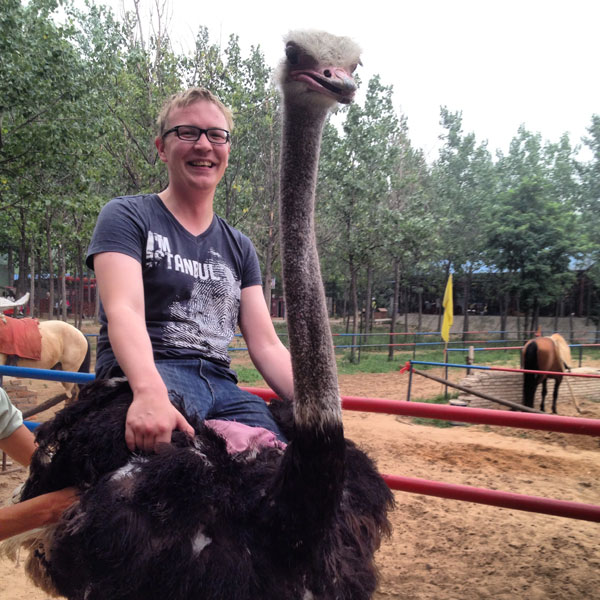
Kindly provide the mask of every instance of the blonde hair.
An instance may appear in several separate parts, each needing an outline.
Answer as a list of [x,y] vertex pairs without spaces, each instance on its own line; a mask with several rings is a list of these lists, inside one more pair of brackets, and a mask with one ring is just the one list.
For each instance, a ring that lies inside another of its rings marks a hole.
[[184,91],[176,93],[169,97],[163,105],[156,122],[159,138],[166,132],[168,118],[171,111],[175,108],[187,107],[196,102],[203,101],[211,102],[217,106],[224,116],[226,120],[229,132],[233,130],[234,125],[232,111],[211,92],[204,88],[198,87],[194,87]]

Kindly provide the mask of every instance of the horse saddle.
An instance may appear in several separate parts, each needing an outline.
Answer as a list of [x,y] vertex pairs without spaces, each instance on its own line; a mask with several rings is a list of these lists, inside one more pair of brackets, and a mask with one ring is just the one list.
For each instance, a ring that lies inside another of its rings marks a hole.
[[34,360],[40,360],[42,347],[41,340],[41,334],[39,330],[39,324],[37,319],[16,319],[5,316],[0,322],[0,353],[7,354],[7,360],[9,355]]

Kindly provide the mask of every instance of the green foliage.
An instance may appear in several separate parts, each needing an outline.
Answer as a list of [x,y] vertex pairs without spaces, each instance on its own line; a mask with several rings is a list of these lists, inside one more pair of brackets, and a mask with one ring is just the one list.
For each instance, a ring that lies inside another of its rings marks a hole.
[[521,127],[518,137],[513,140],[509,155],[500,159],[498,167],[503,190],[498,193],[487,224],[487,258],[499,271],[507,273],[506,283],[514,294],[518,292],[522,308],[533,310],[559,299],[573,282],[573,274],[569,270],[570,260],[581,252],[582,241],[576,230],[576,216],[574,209],[577,194],[573,176],[573,165],[572,152],[567,139],[563,139],[560,145],[543,148],[539,136],[533,135]]
[[[166,96],[194,84],[208,87],[232,107],[236,123],[229,168],[215,198],[217,211],[255,241],[266,282],[276,279],[275,293],[280,294],[278,209],[280,117],[279,95],[271,83],[272,71],[258,46],[244,53],[238,37],[232,35],[223,48],[212,41],[208,29],[200,26],[191,52],[175,51],[162,8],[156,7],[151,27],[134,11],[119,20],[102,4],[52,0],[3,0],[0,24],[0,253],[11,250],[18,260],[22,291],[33,264],[43,272],[57,273],[59,249],[64,250],[68,273],[83,273],[82,258],[100,207],[114,195],[158,191],[167,186],[166,173],[154,149],[155,119]],[[449,267],[455,272],[456,288],[467,302],[472,276],[482,270],[490,272],[486,292],[491,298],[507,297],[520,310],[533,314],[563,300],[573,282],[573,264],[594,284],[589,294],[590,316],[600,322],[600,117],[593,114],[585,143],[592,152],[592,161],[578,164],[568,136],[544,144],[540,136],[520,127],[507,154],[493,161],[485,143],[478,143],[474,133],[464,133],[461,113],[441,107],[444,141],[438,160],[428,166],[421,151],[412,147],[406,117],[395,112],[392,90],[376,75],[366,85],[364,100],[342,109],[328,122],[323,138],[317,194],[317,235],[326,289],[337,311],[354,317],[340,329],[364,334],[372,301],[391,310],[395,289],[399,313],[424,296],[441,296]]]

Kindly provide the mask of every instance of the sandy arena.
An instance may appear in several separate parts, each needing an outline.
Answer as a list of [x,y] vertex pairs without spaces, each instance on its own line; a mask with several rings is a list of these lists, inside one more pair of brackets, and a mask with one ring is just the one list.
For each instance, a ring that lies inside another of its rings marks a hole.
[[[595,599],[600,597],[600,573],[599,524],[411,494],[395,492],[397,506],[392,516],[394,531],[378,553],[381,581],[375,599],[397,598],[439,600],[497,599],[502,600]],[[381,472],[600,505],[600,439],[590,437],[479,426],[457,426],[446,429],[412,424],[410,417],[344,412],[346,435],[358,442],[377,462]],[[405,400],[408,375],[396,372],[388,374],[364,374],[340,377],[342,394]],[[31,584],[24,574],[23,567],[2,559],[0,563],[0,599],[5,600],[46,600],[47,596]],[[26,470],[0,475],[0,502],[5,501],[17,485],[26,478]],[[441,392],[441,384],[415,376],[413,383],[413,399],[435,396]],[[60,391],[60,384],[27,380],[27,385],[36,391],[40,402]],[[581,401],[584,417],[600,418],[600,402]],[[560,414],[576,416],[572,404],[564,400],[558,404]],[[42,418],[52,416],[49,410]]]

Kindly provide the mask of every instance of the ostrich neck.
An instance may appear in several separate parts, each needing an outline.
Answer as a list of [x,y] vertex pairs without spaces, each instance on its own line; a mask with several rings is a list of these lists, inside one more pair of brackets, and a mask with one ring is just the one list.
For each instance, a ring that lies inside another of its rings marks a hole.
[[294,406],[296,425],[321,428],[326,425],[341,424],[341,411],[335,358],[317,251],[314,224],[315,195],[321,137],[328,110],[299,107],[284,101],[284,113],[281,157],[280,216],[284,290],[290,347],[294,377]]

